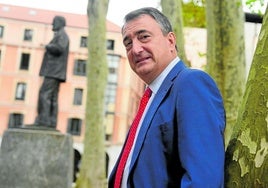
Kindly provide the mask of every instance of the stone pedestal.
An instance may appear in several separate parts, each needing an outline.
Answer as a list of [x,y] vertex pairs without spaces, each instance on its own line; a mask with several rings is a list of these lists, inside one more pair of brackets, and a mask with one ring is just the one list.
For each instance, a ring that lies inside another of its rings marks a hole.
[[73,168],[73,157],[72,136],[59,133],[61,132],[54,131],[23,129],[8,129],[4,134],[2,140],[0,154],[0,187],[3,188],[72,188]]

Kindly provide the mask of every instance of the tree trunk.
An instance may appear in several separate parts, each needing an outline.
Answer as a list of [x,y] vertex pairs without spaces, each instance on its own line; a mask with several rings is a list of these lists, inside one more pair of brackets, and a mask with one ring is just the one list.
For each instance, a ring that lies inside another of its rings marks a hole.
[[244,14],[241,0],[206,0],[207,28],[207,63],[206,70],[216,81],[220,89],[223,96],[227,121],[225,135],[225,144],[227,145],[230,139],[231,133],[237,118],[238,108],[241,102],[245,84],[245,78],[246,72],[245,67],[244,21]]
[[226,188],[266,188],[268,184],[268,136],[268,92],[268,63],[268,32],[267,34],[268,26],[268,14],[267,9],[263,20],[263,24],[260,32],[259,39],[254,56],[247,83],[245,92],[240,109],[238,119],[229,145],[226,152]]
[[184,25],[183,27],[182,10],[182,4],[181,0],[161,0],[161,5],[163,14],[165,14],[169,19],[173,27],[174,32],[176,36],[176,41],[179,57],[189,66],[190,66],[190,62],[187,59],[184,46],[184,35],[183,31]]
[[76,188],[97,188],[106,187],[105,166],[105,147],[104,142],[105,142],[103,121],[104,117],[104,96],[107,80],[108,69],[106,55],[106,17],[108,6],[108,0],[88,0],[88,21],[89,25],[88,42],[88,53],[87,76],[87,95],[85,125],[84,151],[82,157],[82,161],[80,169],[80,174],[78,178]]

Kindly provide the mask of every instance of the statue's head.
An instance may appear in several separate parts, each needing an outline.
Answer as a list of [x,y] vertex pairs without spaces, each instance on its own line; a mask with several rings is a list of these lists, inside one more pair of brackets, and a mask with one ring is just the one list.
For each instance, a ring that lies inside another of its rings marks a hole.
[[53,31],[57,31],[64,27],[65,27],[66,23],[65,18],[61,16],[55,16],[53,20],[53,24],[52,22],[53,28],[52,29]]

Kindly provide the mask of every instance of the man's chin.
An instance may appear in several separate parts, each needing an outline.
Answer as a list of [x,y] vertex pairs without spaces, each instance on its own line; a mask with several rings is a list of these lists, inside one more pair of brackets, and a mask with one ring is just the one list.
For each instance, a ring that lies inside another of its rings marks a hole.
[[145,77],[151,72],[149,70],[144,67],[142,68],[136,69],[136,74],[140,76],[141,77]]

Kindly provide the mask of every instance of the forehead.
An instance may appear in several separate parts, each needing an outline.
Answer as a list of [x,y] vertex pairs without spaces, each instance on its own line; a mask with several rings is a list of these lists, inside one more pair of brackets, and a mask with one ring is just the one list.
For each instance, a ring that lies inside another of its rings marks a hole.
[[143,30],[148,31],[152,31],[157,29],[157,27],[160,31],[160,27],[159,25],[151,16],[147,15],[143,14],[145,15],[141,15],[126,23],[124,25],[122,29],[122,33],[123,39],[126,36],[133,34],[137,34],[139,31]]

